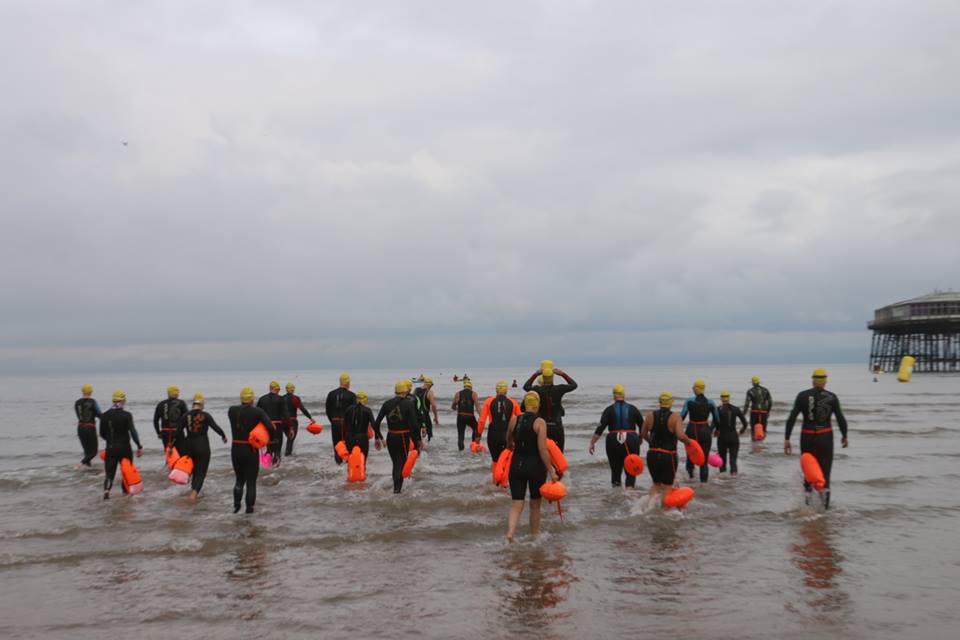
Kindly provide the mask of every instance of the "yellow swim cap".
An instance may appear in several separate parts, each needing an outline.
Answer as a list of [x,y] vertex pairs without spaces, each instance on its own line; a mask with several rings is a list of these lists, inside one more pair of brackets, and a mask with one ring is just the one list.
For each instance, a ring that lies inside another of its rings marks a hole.
[[170,385],[167,389],[168,397],[174,398],[178,397],[180,392],[178,387],[175,385]]
[[673,400],[673,396],[671,392],[667,391],[662,391],[659,396],[659,407],[664,408],[671,407]]
[[361,404],[365,404],[366,403],[368,399],[368,395],[365,391],[361,390],[356,393],[358,402]]
[[524,408],[527,410],[535,410],[539,408],[540,404],[540,398],[539,394],[533,391],[528,391],[524,396]]
[[827,379],[827,373],[824,368],[818,368],[813,371],[812,377],[816,378]]
[[88,384],[83,384],[81,388],[82,393],[85,394],[92,394],[93,390],[93,389],[92,385]]
[[507,381],[503,380],[498,380],[495,387],[497,394],[504,393],[508,390],[508,385]]
[[757,376],[753,376],[751,380],[752,382],[752,384],[760,384],[761,381],[759,377]]
[[400,394],[405,393],[407,389],[406,385],[406,381],[400,380],[395,383],[395,393]]
[[342,373],[339,378],[339,381],[341,385],[349,384],[351,381],[350,375],[347,373]]
[[292,382],[288,382],[285,387],[286,391],[289,393],[293,392],[296,388],[294,384]]
[[271,381],[269,385],[270,390],[275,390],[273,389],[279,390],[280,386],[279,382],[275,381]]
[[705,390],[705,381],[702,379],[697,379],[693,384],[693,388],[694,390],[698,389],[702,391]]
[[720,394],[721,399],[730,397],[730,392],[727,390],[722,390]]
[[463,383],[464,390],[465,389],[472,389],[473,387],[472,381],[469,379],[465,379]]
[[250,387],[245,387],[241,389],[240,396],[241,402],[247,403],[252,402],[255,396],[253,389]]
[[622,384],[615,384],[612,389],[612,393],[615,398],[619,396],[621,398],[625,396],[625,390]]
[[431,377],[427,376],[423,376],[422,383],[427,385],[431,385],[431,387],[434,383]]
[[126,395],[124,391],[120,390],[113,391],[112,400],[114,402],[121,402],[126,400]]
[[203,404],[204,402],[204,397],[202,393],[198,392],[194,395],[193,399],[193,403],[196,404]]

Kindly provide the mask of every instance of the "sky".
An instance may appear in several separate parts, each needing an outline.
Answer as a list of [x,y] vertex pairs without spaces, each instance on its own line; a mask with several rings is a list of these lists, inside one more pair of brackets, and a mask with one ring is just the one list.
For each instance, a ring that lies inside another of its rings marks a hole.
[[867,362],[873,309],[938,289],[958,288],[960,208],[960,3],[863,1],[782,3],[760,1],[258,2],[237,0],[208,2],[7,0],[0,5],[0,190],[2,294],[0,373],[367,367],[458,368],[531,363],[586,364]]

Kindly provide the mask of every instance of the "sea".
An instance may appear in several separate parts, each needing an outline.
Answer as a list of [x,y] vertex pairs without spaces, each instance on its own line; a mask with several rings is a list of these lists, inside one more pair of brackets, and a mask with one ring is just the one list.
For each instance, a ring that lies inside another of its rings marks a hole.
[[[957,638],[960,631],[960,376],[917,375],[905,385],[887,373],[876,380],[863,364],[828,365],[828,388],[838,394],[850,425],[849,449],[836,444],[831,510],[803,502],[796,433],[793,456],[783,454],[784,423],[797,393],[810,385],[811,365],[595,367],[564,367],[580,386],[564,398],[568,492],[561,509],[544,504],[542,534],[531,538],[525,513],[512,545],[504,540],[510,496],[492,484],[490,455],[457,450],[452,395],[462,387],[451,378],[468,372],[482,398],[492,393],[498,378],[522,383],[532,371],[518,368],[435,371],[352,370],[353,390],[366,389],[374,412],[391,394],[395,380],[425,373],[435,378],[441,423],[401,495],[393,495],[388,453],[371,449],[366,482],[349,484],[346,467],[335,465],[328,429],[315,437],[301,428],[293,456],[261,474],[256,514],[233,514],[230,449],[211,433],[212,463],[199,501],[167,479],[162,449],[151,424],[154,408],[169,384],[178,384],[186,401],[199,391],[221,427],[244,385],[264,394],[270,380],[295,383],[309,410],[326,423],[322,403],[341,371],[274,371],[11,377],[0,378],[0,638],[330,638],[738,638]],[[613,487],[602,442],[590,456],[588,442],[616,382],[626,386],[628,400],[647,412],[662,389],[674,392],[677,411],[696,377],[706,379],[709,398],[728,388],[741,406],[752,375],[760,376],[775,398],[766,441],[741,440],[739,478],[712,471],[708,484],[678,473],[679,485],[694,487],[697,495],[683,511],[650,506],[646,470],[635,489]],[[124,389],[146,452],[137,462],[146,488],[140,495],[102,499],[103,463],[77,469],[81,454],[72,406],[87,382],[104,410],[114,389]]]

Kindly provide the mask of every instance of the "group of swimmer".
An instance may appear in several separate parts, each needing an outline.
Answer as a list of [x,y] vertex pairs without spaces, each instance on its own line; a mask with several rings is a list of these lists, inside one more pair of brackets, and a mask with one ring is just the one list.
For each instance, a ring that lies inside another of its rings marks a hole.
[[[686,470],[691,480],[698,466],[700,482],[708,482],[712,440],[716,436],[719,460],[711,459],[721,470],[736,478],[739,437],[752,424],[751,438],[763,440],[774,399],[755,375],[742,410],[730,403],[730,391],[721,391],[719,406],[705,396],[706,383],[698,379],[679,413],[673,412],[674,396],[669,390],[659,393],[657,410],[644,413],[627,401],[624,386],[617,384],[612,388],[613,403],[605,408],[588,446],[590,455],[606,429],[606,450],[613,486],[634,487],[643,467],[639,458],[641,442],[647,442],[646,466],[652,481],[650,499],[662,500],[675,487],[679,441],[688,447]],[[511,540],[529,494],[531,534],[539,532],[541,489],[558,481],[566,470],[555,462],[565,449],[563,396],[577,389],[577,382],[547,359],[524,383],[522,404],[508,396],[509,384],[503,379],[496,384],[495,393],[481,403],[470,379],[464,376],[462,389],[454,396],[451,407],[457,414],[458,449],[463,450],[469,426],[471,451],[483,451],[482,434],[487,429],[486,447],[492,459],[496,479],[498,464],[505,465],[503,486],[509,485],[512,500],[507,537]],[[325,408],[337,465],[347,462],[349,452],[359,452],[364,466],[371,438],[379,451],[385,444],[391,458],[394,493],[400,493],[411,467],[440,424],[432,378],[420,376],[421,386],[414,390],[410,378],[396,382],[393,397],[384,402],[375,418],[365,391],[351,392],[349,374],[341,374],[338,387],[327,393]],[[235,473],[234,513],[245,503],[247,513],[253,513],[260,464],[280,465],[284,455],[291,456],[298,433],[300,412],[311,421],[307,428],[314,434],[322,431],[290,382],[283,396],[276,380],[259,400],[250,386],[240,390],[240,403],[229,408],[232,465]],[[812,387],[798,394],[786,422],[784,454],[792,453],[790,437],[798,416],[802,416],[800,451],[816,460],[823,478],[815,483],[805,477],[804,486],[808,505],[814,488],[819,491],[824,508],[829,508],[833,446],[832,419],[836,420],[842,435],[842,447],[848,446],[847,424],[836,395],[826,390],[827,372],[817,368],[812,374]],[[133,469],[133,440],[138,458],[144,450],[122,391],[114,391],[111,408],[101,413],[90,385],[82,385],[82,396],[75,404],[78,435],[85,452],[81,464],[89,466],[98,452],[97,422],[99,418],[99,435],[105,442],[103,499],[109,499],[118,467]],[[204,409],[204,397],[197,392],[189,409],[172,385],[154,412],[154,428],[172,467],[177,455],[190,457],[191,498],[197,498],[202,488],[211,457],[207,431],[212,429],[226,444],[228,435]],[[691,461],[690,446],[702,451],[698,465]],[[124,477],[124,492],[128,491],[128,478]],[[380,429],[386,420],[387,435]]]

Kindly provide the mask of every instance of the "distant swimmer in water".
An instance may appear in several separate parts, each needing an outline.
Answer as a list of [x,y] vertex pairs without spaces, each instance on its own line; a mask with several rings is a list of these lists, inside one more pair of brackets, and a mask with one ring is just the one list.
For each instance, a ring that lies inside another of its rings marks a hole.
[[459,382],[459,378],[458,375],[454,374],[453,379],[452,377],[453,382]]
[[[562,401],[564,395],[577,389],[578,385],[573,379],[562,370],[555,368],[552,361],[546,360],[541,363],[541,368],[534,372],[523,385],[524,391],[536,391],[541,399],[538,415],[547,423],[547,436],[555,441],[560,450],[564,450],[564,437],[563,420],[564,412]],[[554,384],[554,375],[560,375],[568,384]],[[539,376],[543,377],[538,385],[534,386],[534,381]]]
[[673,394],[664,390],[659,396],[659,411],[646,413],[640,436],[650,445],[647,454],[647,465],[653,484],[649,492],[650,498],[662,500],[663,494],[674,485],[677,463],[677,441],[688,444],[692,441],[683,431],[683,422],[679,415],[672,411]]
[[386,442],[393,466],[392,474],[395,494],[401,493],[404,478],[402,472],[409,452],[414,448],[421,452],[423,446],[414,404],[407,397],[409,381],[398,381],[395,385],[395,396],[384,403],[374,423],[376,438],[379,443],[384,441],[381,430],[381,424],[386,418],[388,430]]
[[463,389],[454,396],[451,407],[457,414],[458,450],[464,451],[465,432],[467,427],[471,427],[471,440],[477,440],[477,425],[476,410],[479,403],[478,395],[473,389],[472,381],[464,376]]
[[533,537],[539,535],[541,504],[540,488],[548,479],[554,483],[557,479],[547,447],[547,426],[545,421],[537,415],[540,403],[539,394],[531,391],[524,396],[524,412],[519,416],[511,416],[507,432],[507,447],[513,451],[509,473],[509,480],[512,502],[508,520],[507,541],[512,543],[516,528],[523,510],[526,496],[529,490],[530,502],[530,532]]
[[271,442],[277,435],[273,420],[262,408],[253,405],[255,395],[252,388],[246,387],[240,391],[241,404],[232,406],[227,410],[232,434],[231,458],[236,480],[233,493],[234,501],[234,513],[240,512],[241,502],[245,500],[246,513],[253,513],[257,495],[257,481],[260,465],[258,449],[250,443],[250,433],[261,423],[268,431]]
[[75,413],[78,421],[77,434],[84,452],[81,464],[89,467],[98,453],[97,420],[101,415],[101,411],[97,402],[92,397],[93,389],[90,384],[84,384],[81,389],[82,397],[75,402]]
[[295,385],[291,382],[286,384],[286,394],[282,397],[286,407],[287,415],[287,423],[286,425],[288,438],[285,450],[285,456],[293,456],[293,444],[298,434],[299,426],[298,415],[301,411],[309,420],[313,421],[313,418],[299,396],[294,393],[296,389]]
[[[719,416],[715,403],[705,397],[705,383],[701,378],[694,382],[693,389],[694,395],[686,400],[680,415],[681,419],[685,419],[689,416],[686,435],[691,436],[698,442],[703,450],[705,457],[709,456],[712,442],[712,431],[709,422],[712,417],[714,430],[719,422]],[[699,477],[701,482],[708,482],[709,466],[706,461],[700,467]],[[693,479],[694,464],[687,458],[686,469],[689,477]]]
[[514,388],[518,388],[518,383],[516,379],[513,379],[513,381],[511,387]]
[[344,415],[347,409],[357,402],[356,396],[350,389],[351,379],[349,374],[341,373],[339,380],[339,386],[328,393],[325,404],[325,410],[330,426],[332,444],[334,448],[333,457],[339,466],[342,462],[335,449],[337,443],[344,439],[343,427]]
[[752,376],[752,386],[747,392],[743,412],[746,416],[749,410],[751,433],[751,440],[758,440],[752,430],[753,425],[759,424],[763,425],[764,437],[766,436],[769,414],[772,407],[772,397],[768,389],[760,384],[760,378],[757,376]]
[[125,458],[132,462],[133,454],[130,443],[131,439],[137,446],[136,457],[142,456],[143,448],[135,428],[132,414],[125,410],[126,394],[120,390],[113,392],[111,408],[100,416],[99,436],[105,440],[105,474],[103,498],[108,499],[116,472],[121,460]]
[[740,409],[730,403],[730,391],[722,390],[720,395],[721,405],[718,410],[719,418],[714,434],[717,438],[717,445],[719,454],[723,462],[719,469],[721,473],[727,471],[727,463],[729,454],[729,463],[730,475],[735,478],[738,474],[737,458],[739,449],[739,436],[737,430],[737,419],[743,425],[739,432],[741,435],[748,427],[746,421]]
[[163,443],[165,451],[174,446],[181,453],[186,444],[178,436],[178,427],[182,418],[189,411],[185,401],[179,399],[179,389],[176,385],[172,385],[167,388],[167,399],[157,404],[153,420],[154,430]]
[[[591,438],[589,449],[590,456],[594,454],[595,446],[605,429],[609,429],[606,439],[606,452],[611,471],[611,484],[615,487],[621,486],[621,480],[624,473],[624,461],[627,454],[640,454],[640,441],[639,432],[644,422],[642,414],[637,407],[625,401],[625,389],[620,383],[613,386],[613,403],[603,410],[599,424]],[[625,483],[627,487],[635,487],[636,477],[627,473]]]
[[[345,433],[345,444],[348,452],[352,451],[354,446],[359,447],[366,461],[369,455],[369,434],[373,427],[375,419],[371,409],[367,406],[368,394],[361,390],[356,393],[357,403],[348,407],[343,415],[343,422]],[[377,450],[382,446],[378,439],[375,443]]]
[[260,397],[257,402],[257,407],[263,410],[270,419],[273,428],[270,432],[271,437],[268,450],[272,456],[273,466],[281,464],[283,447],[283,436],[289,416],[287,412],[286,404],[280,394],[280,384],[276,381],[270,381],[269,392]]
[[[842,436],[842,448],[848,447],[848,433],[847,422],[841,408],[839,398],[831,392],[826,390],[827,372],[821,368],[816,368],[812,375],[812,388],[799,393],[786,423],[784,447],[784,454],[789,455],[792,451],[790,437],[798,415],[803,414],[800,442],[801,453],[811,453],[817,460],[826,482],[824,490],[821,495],[825,509],[829,509],[830,497],[830,477],[833,459],[834,443],[832,424],[832,417],[835,417]],[[812,488],[808,482],[803,482],[808,505]]]
[[191,498],[196,499],[202,488],[209,466],[211,454],[207,430],[211,429],[221,437],[223,443],[228,442],[225,433],[217,424],[212,416],[204,410],[204,396],[200,393],[196,393],[193,399],[192,409],[183,417],[179,426],[180,430],[177,435],[185,444],[185,451],[180,451],[181,455],[189,455],[194,465],[191,480]]
[[422,386],[416,389],[414,393],[414,399],[421,430],[421,438],[426,437],[429,442],[433,439],[433,426],[439,426],[437,403],[433,391],[433,380],[429,377],[424,377],[422,381]]
[[484,427],[489,419],[490,425],[487,437],[487,446],[493,461],[496,462],[506,446],[507,433],[511,417],[521,416],[522,412],[517,401],[507,396],[508,388],[505,379],[496,383],[494,395],[487,398],[481,408],[476,438],[477,443],[481,440]]

